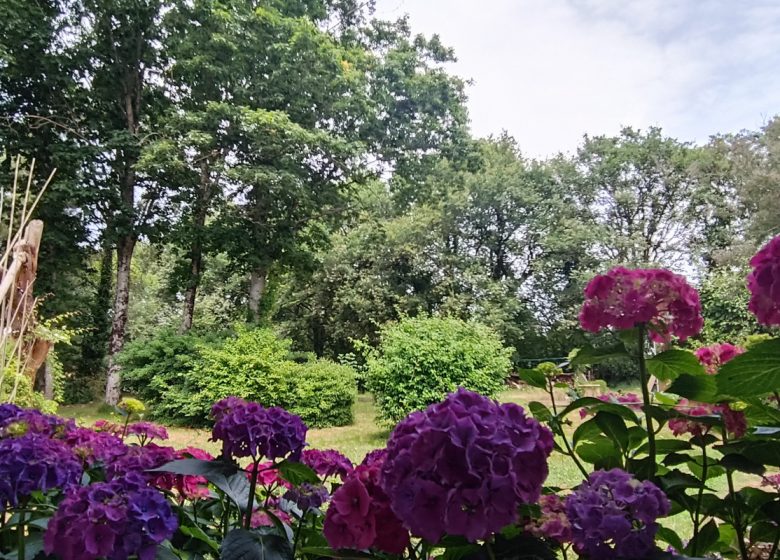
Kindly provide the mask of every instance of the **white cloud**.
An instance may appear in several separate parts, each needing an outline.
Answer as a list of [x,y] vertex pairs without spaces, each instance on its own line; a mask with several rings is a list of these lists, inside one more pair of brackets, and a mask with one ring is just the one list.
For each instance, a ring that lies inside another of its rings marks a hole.
[[780,4],[773,2],[736,3],[727,1],[612,0],[378,0],[378,17],[397,17],[409,12],[413,30],[427,34],[439,33],[445,43],[454,47],[459,60],[451,70],[475,82],[469,89],[472,128],[478,136],[508,130],[530,156],[542,156],[575,149],[583,134],[616,133],[623,124],[643,127],[660,124],[668,133],[686,140],[706,141],[710,134],[757,127],[780,109]]

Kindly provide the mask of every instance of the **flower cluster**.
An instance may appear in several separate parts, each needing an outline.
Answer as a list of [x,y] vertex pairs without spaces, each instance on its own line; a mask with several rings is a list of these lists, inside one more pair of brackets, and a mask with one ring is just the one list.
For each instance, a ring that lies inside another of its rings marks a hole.
[[747,422],[744,412],[732,409],[728,403],[714,404],[692,402],[682,398],[675,407],[676,411],[686,416],[669,419],[668,425],[674,435],[679,436],[687,433],[699,438],[709,432],[711,426],[695,419],[697,417],[713,416],[721,415],[725,430],[734,437],[739,438],[743,436],[747,430]]
[[0,438],[17,436],[34,433],[39,435],[52,436],[64,433],[69,430],[75,428],[75,421],[61,418],[57,416],[44,414],[34,409],[24,409],[12,404],[2,404],[0,408]]
[[548,474],[547,460],[553,448],[552,433],[535,420],[526,416],[522,408],[514,404],[499,404],[478,394],[461,388],[440,403],[432,405],[422,412],[414,412],[396,426],[387,445],[387,457],[383,469],[383,487],[390,498],[393,511],[415,535],[434,543],[439,541],[444,534],[465,536],[470,541],[482,540],[517,519],[518,505],[536,503],[540,496],[542,485]]
[[565,502],[558,496],[554,494],[542,495],[539,501],[539,505],[541,509],[541,513],[540,517],[529,522],[525,526],[525,530],[536,537],[553,539],[560,543],[566,543],[571,541],[571,525],[566,515]]
[[106,466],[106,475],[108,480],[125,479],[129,476],[139,478],[160,488],[171,489],[176,486],[176,475],[166,473],[146,472],[152,469],[157,469],[166,463],[176,459],[176,451],[170,447],[157,446],[156,444],[149,444],[143,447],[137,446],[131,446],[127,448],[127,452]]
[[595,471],[566,500],[566,511],[571,527],[573,544],[576,551],[595,559],[629,558],[636,559],[646,558],[654,549],[654,541],[658,526],[656,518],[667,515],[670,509],[669,501],[661,490],[649,481],[640,482],[624,471],[615,468],[609,471]]
[[708,374],[715,374],[721,366],[738,355],[745,352],[744,348],[727,343],[716,344],[709,346],[700,348],[695,351],[695,355],[699,361],[705,368]]
[[106,557],[115,560],[123,560],[137,555],[140,560],[151,560],[155,558],[157,546],[165,540],[171,538],[178,526],[178,521],[165,497],[159,491],[149,488],[126,487],[122,482],[114,481],[81,487],[67,495],[51,520],[44,536],[44,547],[47,554],[55,553],[63,560],[93,560]]
[[392,554],[400,554],[410,542],[409,534],[400,521],[393,513],[388,496],[380,483],[381,471],[388,455],[383,451],[370,453],[370,459],[359,466],[349,475],[343,485],[336,490],[327,511],[323,531],[330,546],[335,549],[364,549],[371,548]]
[[258,404],[234,397],[229,397],[214,404],[211,411],[215,422],[212,432],[212,441],[222,440],[223,456],[239,458],[250,456],[255,459],[262,457],[272,460],[289,456],[293,460],[298,460],[305,444],[307,428],[300,417],[277,407],[265,408]]
[[590,281],[585,290],[586,299],[579,316],[581,326],[586,330],[593,332],[609,327],[624,331],[643,324],[648,325],[651,338],[658,342],[668,342],[673,335],[683,341],[699,332],[703,325],[699,296],[695,289],[688,284],[684,277],[663,269],[629,269],[618,267],[603,275],[597,275]]
[[271,517],[272,515],[281,522],[289,524],[292,520],[287,513],[279,508],[279,500],[275,497],[270,497],[267,504],[263,508],[259,508],[254,510],[250,519],[250,527],[254,528],[263,527],[271,527],[275,525],[275,520]]
[[[643,404],[641,397],[634,393],[622,393],[611,392],[595,397],[603,402],[624,405],[636,411],[641,411]],[[590,411],[587,407],[582,407],[579,412],[580,417],[584,418],[588,415]]]
[[776,236],[751,258],[750,264],[753,269],[747,278],[748,289],[752,292],[749,304],[749,309],[757,318],[760,323],[767,326],[780,325],[780,236]]
[[[209,496],[208,482],[206,478],[202,476],[192,475],[176,475],[174,486],[182,500],[183,499],[194,500],[204,498]],[[188,447],[180,450],[176,454],[176,458],[179,459],[191,458],[203,460],[212,460],[213,456],[209,453],[201,449],[192,447]]]
[[122,436],[124,430],[122,426],[116,423],[104,419],[100,419],[95,421],[92,429],[98,432],[104,432],[109,433],[116,436]]
[[136,435],[143,446],[154,439],[165,440],[169,439],[169,435],[165,427],[149,422],[143,421],[134,423],[128,425],[126,431],[126,435]]
[[311,468],[319,475],[324,478],[339,477],[343,482],[352,471],[354,467],[351,461],[338,451],[330,449],[324,450],[307,449],[303,451],[301,458],[301,462]]
[[315,485],[307,483],[304,483],[295,488],[291,488],[284,494],[283,498],[295,504],[301,512],[305,513],[313,509],[319,509],[323,504],[327,502],[330,496],[325,487],[319,484]]
[[280,476],[275,464],[271,461],[256,464],[249,464],[246,469],[247,478],[251,480],[256,469],[257,471],[257,483],[269,489],[277,487],[288,487],[291,485]]
[[0,440],[0,513],[8,506],[16,507],[34,491],[46,492],[53,489],[66,489],[79,482],[83,472],[81,464],[70,449],[63,442],[33,433],[18,437]]
[[65,434],[64,441],[83,462],[91,467],[97,464],[108,464],[117,460],[127,452],[127,446],[116,436],[108,432],[98,432],[85,428],[75,428]]

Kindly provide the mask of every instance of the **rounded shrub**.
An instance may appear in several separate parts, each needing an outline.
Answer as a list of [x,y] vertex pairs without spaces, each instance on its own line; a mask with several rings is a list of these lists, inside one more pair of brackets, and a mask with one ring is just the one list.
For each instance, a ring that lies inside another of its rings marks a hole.
[[188,375],[186,389],[190,396],[188,402],[182,407],[181,415],[189,423],[202,424],[207,422],[211,404],[230,395],[257,402],[264,406],[285,406],[287,396],[290,392],[292,380],[287,373],[291,340],[279,338],[273,330],[266,328],[252,328],[238,325],[235,336],[226,339],[221,345],[201,348],[200,358]]
[[352,410],[357,390],[354,369],[307,355],[302,357],[290,352],[291,340],[280,338],[272,329],[238,326],[232,337],[208,341],[193,335],[162,331],[151,337],[128,344],[122,355],[123,387],[150,405],[152,417],[166,422],[198,426],[207,425],[212,404],[230,395],[260,403],[265,407],[280,406],[300,415],[306,423],[313,427],[344,425],[352,423]]
[[327,360],[314,360],[301,364],[292,362],[287,369],[290,380],[290,389],[285,407],[291,412],[300,416],[309,427],[343,426],[353,423],[353,407],[357,393],[357,386],[354,368]]
[[397,422],[414,410],[420,410],[443,399],[446,395],[460,387],[492,397],[501,390],[511,367],[511,349],[505,348],[496,332],[482,324],[450,318],[422,317],[405,319],[382,328],[379,348],[369,359],[367,365],[368,388],[375,396],[380,418],[388,422]]
[[119,358],[119,362],[122,367],[122,390],[132,393],[153,406],[153,415],[160,420],[175,421],[182,421],[182,410],[189,402],[192,396],[192,389],[189,385],[193,370],[201,358],[201,353],[207,345],[203,339],[193,334],[181,334],[169,329],[164,329],[151,336],[134,340],[126,345]]

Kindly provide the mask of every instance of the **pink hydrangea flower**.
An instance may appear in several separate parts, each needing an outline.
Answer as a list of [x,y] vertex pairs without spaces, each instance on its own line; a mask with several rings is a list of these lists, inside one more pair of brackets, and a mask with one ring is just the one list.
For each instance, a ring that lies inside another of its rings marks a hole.
[[764,476],[762,481],[761,486],[767,486],[773,488],[776,492],[780,492],[780,473],[777,474],[767,475]]
[[651,338],[657,342],[668,342],[674,336],[682,341],[699,333],[703,325],[699,296],[695,289],[688,284],[685,278],[664,269],[629,269],[618,267],[603,275],[598,275],[591,280],[585,290],[585,300],[579,316],[581,327],[593,333],[611,327],[620,330],[626,330],[642,324],[648,325]]
[[[182,499],[194,500],[209,497],[208,480],[202,476],[190,475],[176,476],[175,487]],[[191,458],[203,460],[212,460],[213,456],[209,453],[201,449],[193,447],[188,447],[178,451],[176,455],[177,459]]]
[[571,541],[572,535],[572,527],[566,515],[566,506],[564,500],[557,495],[553,494],[542,495],[539,501],[539,505],[541,508],[541,515],[539,518],[526,523],[525,530],[538,538],[548,538],[553,539],[560,543],[566,543]]
[[[290,484],[285,480],[280,477],[277,469],[272,461],[267,461],[257,465],[258,472],[257,483],[266,487],[282,487],[289,488]],[[246,469],[247,477],[251,480],[254,469],[254,464],[249,464]]]
[[[727,403],[719,404],[711,404],[692,402],[682,398],[674,409],[690,417],[721,415],[726,431],[734,437],[739,438],[743,436],[747,430],[747,421],[743,412],[732,410]],[[675,436],[679,436],[687,433],[693,436],[702,436],[708,433],[712,426],[699,422],[692,418],[674,418],[669,420],[669,427]]]
[[700,348],[695,351],[695,355],[699,361],[705,368],[708,374],[715,374],[721,366],[740,354],[745,352],[744,348],[727,343],[716,344],[709,346]]
[[268,510],[264,509],[258,509],[254,510],[250,519],[250,527],[254,528],[263,527],[270,527],[274,526],[274,522],[268,512],[269,511],[277,518],[284,523],[291,524],[291,519],[288,514],[278,508],[278,500],[274,498],[270,498],[268,506]]
[[[627,393],[623,394],[615,392],[610,392],[605,394],[596,396],[596,398],[607,403],[620,404],[628,407],[636,411],[642,411],[643,403],[641,397],[634,393]],[[588,407],[584,407],[579,410],[580,418],[584,418],[590,413],[590,409]]]
[[767,326],[780,325],[780,236],[776,236],[751,258],[750,264],[753,269],[747,278],[747,283],[751,296],[748,308],[757,318],[760,323]]

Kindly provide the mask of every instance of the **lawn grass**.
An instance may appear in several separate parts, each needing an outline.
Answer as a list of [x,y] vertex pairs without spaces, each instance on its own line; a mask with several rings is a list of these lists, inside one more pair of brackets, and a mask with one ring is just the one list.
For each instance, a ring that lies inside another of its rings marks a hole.
[[[349,426],[309,430],[307,439],[312,447],[320,449],[337,449],[358,463],[370,451],[384,446],[391,430],[376,423],[375,404],[371,395],[360,394],[354,406],[355,422]],[[168,427],[170,438],[165,444],[178,448],[192,446],[204,449],[214,454],[219,453],[219,446],[214,442],[209,441],[210,430],[175,427]],[[550,459],[550,474],[547,480],[547,486],[570,488],[576,486],[582,479],[581,473],[570,458],[555,452]],[[90,425],[99,419],[120,420],[109,412],[102,412],[97,404],[62,406],[59,412],[62,416],[74,418],[79,424]],[[503,402],[513,402],[524,406],[535,400],[550,405],[549,397],[543,390],[511,388],[503,392],[498,399]],[[690,535],[692,524],[687,514],[683,513],[663,520],[663,524],[684,537]],[[737,487],[760,484],[760,477],[737,473],[736,479]],[[710,485],[715,492],[725,496],[727,486],[725,476],[710,480]],[[567,397],[561,392],[559,404],[565,405]],[[556,403],[560,396],[556,392]]]

